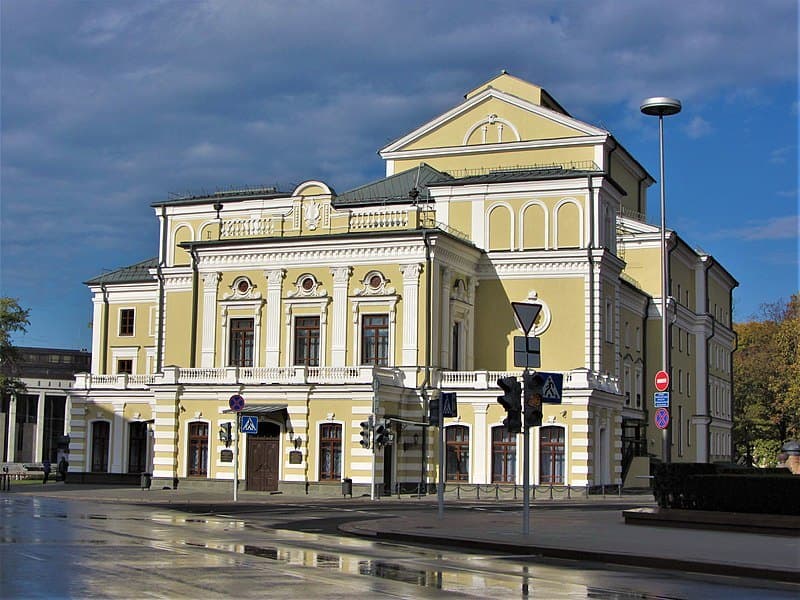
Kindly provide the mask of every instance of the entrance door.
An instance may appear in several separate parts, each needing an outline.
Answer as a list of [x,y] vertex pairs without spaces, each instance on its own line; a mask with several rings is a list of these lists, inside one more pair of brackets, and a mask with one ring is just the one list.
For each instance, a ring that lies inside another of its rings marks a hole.
[[280,426],[273,423],[259,422],[258,435],[249,435],[247,441],[247,461],[246,486],[248,491],[278,491],[279,461],[280,457],[279,446]]

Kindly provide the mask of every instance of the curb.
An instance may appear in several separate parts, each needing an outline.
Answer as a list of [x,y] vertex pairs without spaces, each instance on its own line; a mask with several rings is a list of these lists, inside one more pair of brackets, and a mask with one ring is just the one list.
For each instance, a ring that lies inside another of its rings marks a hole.
[[599,551],[560,547],[515,544],[486,540],[469,539],[431,535],[369,530],[360,528],[357,523],[343,523],[337,528],[342,532],[384,541],[395,541],[428,546],[445,546],[449,548],[458,547],[470,550],[488,551],[509,554],[536,556],[566,560],[590,561],[621,565],[738,577],[745,577],[793,583],[800,583],[800,572],[733,564],[706,562]]

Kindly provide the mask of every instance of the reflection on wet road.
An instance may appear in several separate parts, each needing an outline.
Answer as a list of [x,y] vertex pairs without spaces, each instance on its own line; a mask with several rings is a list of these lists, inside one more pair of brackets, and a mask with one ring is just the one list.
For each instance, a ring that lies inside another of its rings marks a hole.
[[[200,597],[339,598],[429,598],[452,597],[515,598],[730,598],[794,598],[797,587],[756,581],[695,577],[642,569],[621,570],[587,563],[544,562],[525,557],[483,555],[428,549],[283,528],[286,522],[318,519],[342,518],[346,511],[325,507],[283,505],[273,510],[227,516],[189,514],[162,508],[72,501],[13,495],[0,497],[0,598],[196,598]],[[374,518],[377,514],[364,510],[346,517]]]

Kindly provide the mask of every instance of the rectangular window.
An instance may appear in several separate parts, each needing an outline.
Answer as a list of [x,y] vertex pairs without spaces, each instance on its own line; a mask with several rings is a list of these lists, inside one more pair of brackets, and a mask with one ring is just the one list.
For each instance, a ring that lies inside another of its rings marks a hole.
[[564,429],[560,427],[548,426],[540,428],[540,484],[564,484],[565,457],[565,442]]
[[146,471],[147,467],[146,461],[147,453],[147,424],[144,422],[133,422],[129,424],[129,446],[128,469],[128,473],[141,473]]
[[321,425],[320,432],[320,452],[319,475],[320,481],[335,481],[341,479],[342,445],[342,425],[329,423]]
[[505,427],[492,427],[492,483],[514,483],[516,471],[516,459],[517,435],[509,433]]
[[250,318],[236,318],[230,320],[230,351],[229,366],[248,367],[253,366],[254,332],[254,320]]
[[606,342],[613,342],[613,318],[612,305],[610,301],[606,301],[605,308],[605,314],[606,326],[605,328]]
[[208,454],[208,424],[203,422],[194,422],[189,424],[188,441],[188,459],[187,472],[188,476],[197,476],[199,477],[207,475]]
[[377,366],[388,366],[389,334],[388,315],[364,315],[362,323],[362,364],[369,364]]
[[117,374],[133,374],[133,359],[119,359],[117,362]]
[[105,421],[97,421],[92,424],[92,472],[99,473],[104,473],[108,472],[109,440],[110,436],[110,424]]
[[295,322],[294,345],[294,364],[312,367],[319,366],[320,317],[296,317]]
[[683,434],[684,436],[683,426],[684,422],[683,417],[683,407],[678,405],[678,455],[683,457]]
[[456,425],[446,428],[446,481],[469,481],[469,430],[466,426]]
[[135,309],[120,309],[119,314],[119,336],[134,336],[134,329]]

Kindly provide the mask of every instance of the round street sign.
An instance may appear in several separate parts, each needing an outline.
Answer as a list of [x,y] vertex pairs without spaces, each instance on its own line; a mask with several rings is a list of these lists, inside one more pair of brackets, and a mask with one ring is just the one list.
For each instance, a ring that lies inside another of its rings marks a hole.
[[239,394],[235,394],[230,397],[229,402],[229,406],[232,411],[238,412],[242,410],[245,406],[245,401],[243,397]]
[[654,382],[655,384],[656,390],[661,392],[666,391],[669,387],[670,380],[669,375],[666,371],[661,370],[656,373]]
[[667,428],[669,424],[670,417],[668,409],[662,407],[657,409],[654,414],[654,421],[657,428],[662,430]]

